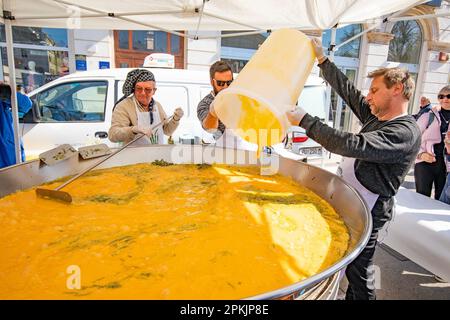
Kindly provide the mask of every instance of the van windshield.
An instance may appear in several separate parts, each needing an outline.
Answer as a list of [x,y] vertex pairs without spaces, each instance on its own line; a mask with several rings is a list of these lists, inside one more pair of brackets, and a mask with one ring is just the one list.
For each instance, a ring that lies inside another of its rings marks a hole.
[[298,105],[305,109],[310,115],[318,117],[324,121],[326,117],[326,86],[305,86],[302,92],[298,101]]

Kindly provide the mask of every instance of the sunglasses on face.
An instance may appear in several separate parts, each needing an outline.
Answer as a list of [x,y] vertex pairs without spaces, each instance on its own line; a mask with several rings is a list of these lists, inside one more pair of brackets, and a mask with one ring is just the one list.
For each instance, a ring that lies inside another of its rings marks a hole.
[[223,81],[214,79],[214,80],[218,86],[222,87],[226,85],[224,84],[227,84],[227,86],[231,86],[230,85],[233,81],[234,80]]
[[440,99],[444,99],[446,97],[448,99],[450,99],[450,94],[445,94],[447,95],[441,94],[439,94],[438,97]]

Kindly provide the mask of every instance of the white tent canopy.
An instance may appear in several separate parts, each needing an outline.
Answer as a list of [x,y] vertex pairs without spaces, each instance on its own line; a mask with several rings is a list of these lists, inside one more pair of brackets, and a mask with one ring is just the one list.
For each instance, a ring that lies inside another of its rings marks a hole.
[[[18,117],[15,90],[15,70],[14,65],[11,26],[45,27],[75,29],[132,30],[140,29],[165,31],[188,37],[201,38],[197,31],[244,30],[261,32],[283,28],[290,28],[304,30],[326,30],[336,26],[375,20],[381,23],[386,16],[391,14],[398,15],[412,7],[428,1],[406,0],[286,0],[281,1],[269,0],[94,0],[0,0],[3,12],[0,22],[5,24],[6,37],[11,86],[13,92],[12,101],[17,164],[20,160]],[[183,35],[177,31],[194,31]]]
[[376,19],[394,12],[422,3],[427,1],[407,0],[289,0],[277,1],[245,0],[94,0],[1,0],[3,9],[10,12],[14,19],[12,25],[43,27],[123,30],[146,29],[171,30],[263,30],[285,28],[292,28],[305,30],[312,29],[329,29],[338,24],[350,24],[358,21]]

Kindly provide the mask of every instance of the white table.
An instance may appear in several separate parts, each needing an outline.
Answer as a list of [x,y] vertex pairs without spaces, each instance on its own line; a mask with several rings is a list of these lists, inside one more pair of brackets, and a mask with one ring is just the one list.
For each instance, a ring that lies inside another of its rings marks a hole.
[[450,282],[450,205],[438,201],[401,187],[396,197],[396,212],[393,219],[390,224],[384,225],[389,229],[381,231],[379,239],[384,237],[383,243],[390,247],[412,261],[445,280]]

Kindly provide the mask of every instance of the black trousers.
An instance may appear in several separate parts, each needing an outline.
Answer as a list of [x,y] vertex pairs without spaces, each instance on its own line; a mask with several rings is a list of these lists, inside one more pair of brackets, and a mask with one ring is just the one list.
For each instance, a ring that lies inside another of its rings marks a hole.
[[375,273],[376,269],[373,263],[373,259],[377,243],[378,234],[379,230],[383,228],[384,224],[389,220],[385,217],[377,217],[373,216],[373,224],[372,231],[367,244],[359,256],[348,265],[345,273],[348,280],[348,286],[345,299],[348,300],[376,300],[375,287],[375,280],[377,275]]
[[416,164],[414,168],[414,175],[416,188],[416,192],[424,195],[430,197],[432,188],[434,183],[435,192],[434,197],[437,201],[438,200],[442,192],[446,179],[446,166],[443,157],[437,157],[436,162],[432,163],[422,162]]

